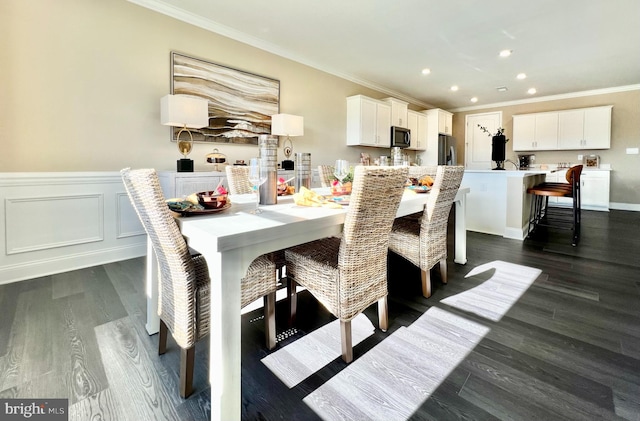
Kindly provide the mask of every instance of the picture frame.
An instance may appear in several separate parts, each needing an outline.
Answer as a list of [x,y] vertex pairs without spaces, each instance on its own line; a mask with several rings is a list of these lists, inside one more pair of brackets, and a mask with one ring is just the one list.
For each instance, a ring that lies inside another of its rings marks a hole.
[[[279,113],[280,82],[277,80],[221,65],[173,51],[171,51],[171,93],[203,98],[209,100],[209,126],[199,129],[191,129],[194,142],[257,145],[259,134],[271,135],[271,116]],[[180,127],[172,127],[171,140],[175,142]]]

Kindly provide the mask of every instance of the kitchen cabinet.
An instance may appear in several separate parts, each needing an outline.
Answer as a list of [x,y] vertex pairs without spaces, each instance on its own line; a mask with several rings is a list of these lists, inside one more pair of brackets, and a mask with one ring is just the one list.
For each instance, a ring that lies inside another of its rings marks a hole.
[[542,113],[523,115],[513,115],[513,151],[519,151],[551,150],[557,148],[558,140],[558,113],[553,112],[549,113]]
[[428,124],[426,115],[422,113],[410,110],[409,109],[407,115],[408,127],[411,131],[411,146],[407,149],[414,150],[425,150],[427,146]]
[[609,210],[609,205],[610,201],[609,197],[610,191],[610,171],[606,170],[583,170],[581,177],[581,189],[582,209],[600,210]]
[[426,166],[438,165],[438,143],[440,134],[444,134],[451,135],[452,131],[452,118],[453,114],[447,111],[440,109],[431,109],[429,110],[421,111],[421,113],[427,116],[427,132],[425,152],[420,154],[421,165],[428,165]]
[[430,128],[430,132],[433,133],[434,132],[448,135],[452,135],[452,120],[453,114],[447,111],[440,109],[430,109],[423,112],[428,115],[428,124]]
[[[610,170],[582,170],[580,182],[581,193],[581,208],[585,210],[591,210],[608,211],[610,203],[609,195],[610,191]],[[546,181],[553,182],[566,182],[566,171],[558,171],[546,176]],[[552,205],[563,206],[572,206],[572,199],[563,197],[555,198],[550,197],[548,202]]]
[[390,148],[391,107],[388,103],[359,95],[347,97],[347,145],[352,146],[354,145]]
[[593,149],[610,149],[611,127],[611,116],[612,106],[597,107],[530,114],[518,115],[513,115],[513,145],[514,151]]
[[408,123],[408,103],[394,98],[385,98],[384,101],[388,103],[391,107],[391,126],[397,126],[405,128],[409,128]]
[[573,149],[609,149],[611,136],[611,116],[612,106],[604,106],[573,110],[559,111],[559,126],[558,149],[568,150]]

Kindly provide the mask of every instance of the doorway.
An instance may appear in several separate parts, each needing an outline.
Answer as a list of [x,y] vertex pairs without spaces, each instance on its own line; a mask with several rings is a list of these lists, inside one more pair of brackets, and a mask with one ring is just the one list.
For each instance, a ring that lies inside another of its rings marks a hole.
[[467,169],[488,170],[492,169],[491,155],[492,137],[481,130],[479,126],[487,127],[491,134],[495,134],[498,128],[502,126],[502,111],[467,115],[465,119],[466,128],[465,133],[465,166]]

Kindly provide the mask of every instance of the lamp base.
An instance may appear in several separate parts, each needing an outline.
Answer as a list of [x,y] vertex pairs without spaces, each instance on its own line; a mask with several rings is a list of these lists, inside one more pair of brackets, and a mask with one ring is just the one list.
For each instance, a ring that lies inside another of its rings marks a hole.
[[281,164],[282,169],[285,170],[294,170],[294,161],[290,160],[283,160]]
[[177,160],[177,172],[194,172],[194,161],[190,159],[186,159],[185,158]]

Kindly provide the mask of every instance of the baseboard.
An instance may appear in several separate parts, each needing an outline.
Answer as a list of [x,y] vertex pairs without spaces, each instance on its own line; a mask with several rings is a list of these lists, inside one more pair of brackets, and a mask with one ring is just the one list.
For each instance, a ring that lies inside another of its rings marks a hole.
[[145,256],[146,254],[146,239],[142,243],[107,249],[102,249],[85,253],[80,253],[49,259],[45,259],[37,261],[29,261],[22,264],[18,264],[7,266],[0,268],[0,285],[26,280],[79,269],[89,267]]
[[520,229],[507,227],[505,230],[503,237],[506,238],[518,240],[522,241],[526,238],[528,231],[528,224],[527,226]]
[[619,203],[617,202],[610,202],[610,209],[619,210],[631,211],[635,211],[640,212],[640,204]]

